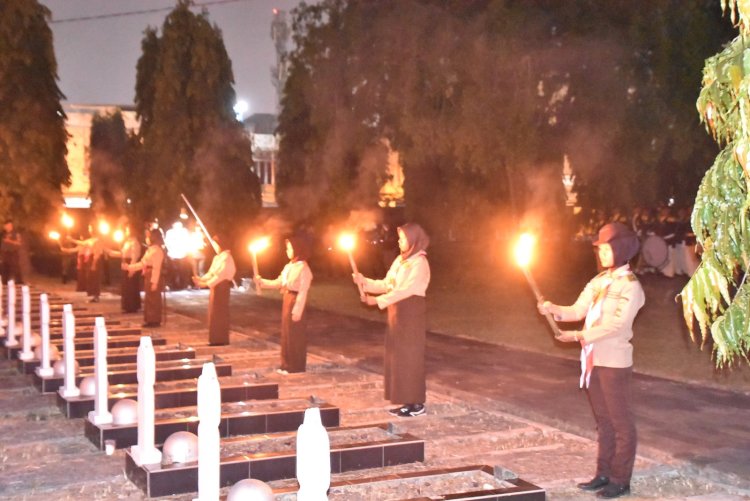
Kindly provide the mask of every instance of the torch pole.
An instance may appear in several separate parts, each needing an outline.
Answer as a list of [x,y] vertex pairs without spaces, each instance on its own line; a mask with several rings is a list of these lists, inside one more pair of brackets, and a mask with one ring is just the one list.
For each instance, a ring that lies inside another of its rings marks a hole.
[[[359,273],[351,251],[347,251],[348,258],[352,269],[353,274],[357,275]],[[363,285],[359,282],[357,282],[358,290],[361,298],[364,302],[365,297],[365,293],[363,287]]]
[[181,193],[180,195],[195,218],[215,252],[218,254],[220,252],[218,244],[214,241],[200,218],[184,194]]
[[[251,251],[252,259],[253,273],[253,278],[254,280],[256,276],[259,276],[257,257],[257,253],[255,251]],[[256,294],[261,296],[262,292],[262,288],[257,286],[256,287]]]
[[[522,268],[525,277],[535,296],[537,303],[541,303],[543,301],[543,297],[532,275],[526,268]],[[546,312],[544,315],[547,321],[555,336],[555,337],[559,337],[561,334],[559,327],[549,312]]]

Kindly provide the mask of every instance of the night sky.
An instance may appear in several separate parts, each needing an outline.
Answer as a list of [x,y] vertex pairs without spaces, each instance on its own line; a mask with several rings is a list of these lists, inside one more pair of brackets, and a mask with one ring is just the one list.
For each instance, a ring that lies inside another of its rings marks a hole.
[[[59,86],[69,103],[86,104],[129,105],[133,103],[136,67],[137,61],[141,54],[140,46],[145,28],[149,26],[161,28],[164,19],[175,4],[173,0],[39,0],[51,10],[55,52],[58,64]],[[276,99],[270,76],[270,69],[275,63],[276,56],[270,33],[273,7],[289,11],[298,4],[299,0],[222,0],[226,2],[206,6],[210,21],[221,29],[226,47],[233,65],[236,95],[250,104],[246,115],[254,113],[275,113]],[[163,11],[66,22],[53,22],[60,20],[158,9]],[[195,0],[198,5],[213,0]]]

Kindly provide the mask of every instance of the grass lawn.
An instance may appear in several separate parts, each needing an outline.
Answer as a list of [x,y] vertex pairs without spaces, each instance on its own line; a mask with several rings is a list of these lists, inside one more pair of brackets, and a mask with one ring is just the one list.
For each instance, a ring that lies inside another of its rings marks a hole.
[[[577,359],[580,351],[577,345],[554,342],[545,320],[537,313],[534,298],[521,273],[498,266],[477,266],[474,273],[465,273],[457,280],[454,273],[433,267],[433,278],[427,293],[429,330],[451,335],[476,339],[556,356]],[[674,300],[687,279],[647,275],[640,278],[648,298],[635,323],[634,354],[636,372],[746,392],[750,392],[750,370],[746,363],[731,369],[714,369],[710,346],[703,350],[690,340],[681,313],[681,304]],[[361,304],[355,287],[348,277],[333,278],[315,276],[308,303],[315,308],[385,322],[385,312]],[[560,267],[552,266],[538,270],[537,280],[542,291],[547,293],[550,300],[563,304],[572,304],[588,279],[596,272],[593,268],[575,265],[560,272]]]

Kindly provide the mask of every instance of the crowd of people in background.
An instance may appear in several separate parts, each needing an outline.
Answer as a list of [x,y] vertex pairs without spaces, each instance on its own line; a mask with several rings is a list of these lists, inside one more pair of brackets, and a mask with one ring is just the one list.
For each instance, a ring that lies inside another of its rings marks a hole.
[[589,217],[578,227],[575,238],[582,241],[593,241],[596,237],[598,230],[605,224],[612,222],[619,222],[628,226],[638,235],[641,245],[641,251],[634,263],[634,270],[637,274],[654,273],[670,277],[681,275],[692,276],[699,264],[701,251],[691,227],[692,207],[677,207],[663,206],[659,208],[635,208],[632,212],[620,211],[591,210]]

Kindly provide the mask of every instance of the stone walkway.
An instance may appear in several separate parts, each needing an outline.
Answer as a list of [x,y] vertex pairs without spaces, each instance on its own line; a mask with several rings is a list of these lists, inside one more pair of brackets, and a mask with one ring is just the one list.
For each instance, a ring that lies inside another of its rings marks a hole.
[[[197,347],[197,356],[215,354],[232,363],[236,374],[280,383],[280,398],[316,396],[341,408],[341,426],[392,422],[398,431],[407,431],[426,440],[426,462],[383,469],[351,472],[336,478],[375,476],[389,472],[475,464],[500,465],[547,490],[549,499],[595,499],[575,489],[575,482],[592,476],[596,449],[589,408],[578,389],[575,364],[567,360],[514,351],[469,340],[430,335],[428,341],[428,415],[411,419],[394,419],[385,412],[391,405],[382,399],[381,357],[383,324],[311,310],[308,373],[283,376],[276,374],[274,366],[253,366],[259,355],[277,353],[279,302],[268,298],[233,292],[231,347],[207,347],[204,320],[207,297],[206,291],[171,293],[169,301],[171,312],[166,326],[154,331],[172,343],[180,342]],[[742,418],[750,405],[748,397],[638,375],[636,382],[638,423],[641,438],[631,499],[750,500],[750,428]],[[41,396],[31,385],[31,377],[18,375],[14,363],[3,359],[0,363],[0,499],[48,500],[53,499],[143,499],[143,495],[123,476],[123,451],[105,456],[84,438],[82,420],[68,420],[59,413],[53,396]],[[96,307],[108,317],[139,326],[140,315],[118,315],[119,298],[107,297]],[[82,303],[84,298],[74,293],[56,291]],[[290,484],[286,481],[272,484],[279,487]],[[190,495],[170,499],[193,499]]]

